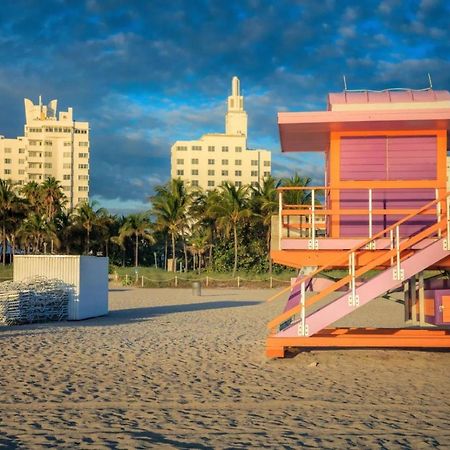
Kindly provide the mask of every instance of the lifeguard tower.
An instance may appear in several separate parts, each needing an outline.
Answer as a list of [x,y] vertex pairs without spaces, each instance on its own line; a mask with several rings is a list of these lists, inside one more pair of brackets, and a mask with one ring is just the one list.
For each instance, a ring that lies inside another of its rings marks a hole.
[[[271,256],[275,262],[299,269],[311,267],[309,275],[300,275],[291,288],[289,299],[283,312],[269,323],[270,334],[267,340],[267,356],[282,358],[289,347],[321,348],[359,347],[450,348],[450,303],[450,286],[446,280],[424,281],[424,271],[450,269],[450,199],[447,190],[447,145],[450,126],[450,95],[449,91],[395,89],[382,91],[347,91],[329,94],[327,111],[314,112],[282,112],[277,114],[282,152],[325,152],[325,185],[314,187],[285,187],[279,189],[279,213],[273,224]],[[333,323],[390,290],[404,288],[405,324],[404,328],[329,328]],[[308,204],[292,204],[292,190],[307,190]],[[341,269],[342,278],[327,282],[319,277],[329,269]],[[321,285],[314,294],[307,294],[308,287]]]

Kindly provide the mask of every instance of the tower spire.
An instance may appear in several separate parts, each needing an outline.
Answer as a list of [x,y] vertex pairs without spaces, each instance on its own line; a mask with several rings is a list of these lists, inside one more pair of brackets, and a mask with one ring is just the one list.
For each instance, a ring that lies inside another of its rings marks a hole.
[[226,134],[235,135],[247,135],[247,115],[244,109],[244,100],[240,90],[240,82],[238,76],[233,76],[231,83],[231,94],[228,98],[226,120]]

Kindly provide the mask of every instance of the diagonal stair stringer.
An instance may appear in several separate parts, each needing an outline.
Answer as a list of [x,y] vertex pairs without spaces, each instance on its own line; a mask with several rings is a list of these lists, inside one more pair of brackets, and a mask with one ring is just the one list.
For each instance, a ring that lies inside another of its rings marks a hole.
[[[394,274],[395,266],[385,270],[378,275],[367,281],[356,289],[356,294],[359,298],[359,306],[349,305],[349,296],[351,292],[349,291],[321,308],[307,315],[305,322],[307,326],[309,336],[316,334],[321,330],[349,314],[359,307],[364,305],[399,284],[398,280],[394,279]],[[401,265],[404,272],[404,278],[407,279],[425,269],[444,258],[448,256],[448,251],[444,249],[444,244],[443,239],[439,239],[428,246],[402,261]],[[277,337],[298,337],[301,324],[297,321],[274,335]]]

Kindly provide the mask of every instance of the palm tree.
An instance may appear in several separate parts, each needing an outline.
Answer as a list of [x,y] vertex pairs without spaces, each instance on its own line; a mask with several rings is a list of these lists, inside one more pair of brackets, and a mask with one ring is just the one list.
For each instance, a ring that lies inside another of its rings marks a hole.
[[45,213],[49,221],[53,221],[57,213],[61,211],[66,201],[66,197],[62,190],[60,183],[53,177],[48,177],[41,185],[40,187],[42,195],[42,199],[43,205],[45,209]]
[[123,242],[126,237],[134,236],[135,240],[135,267],[138,267],[139,243],[139,238],[144,239],[153,244],[156,241],[150,231],[152,226],[152,224],[147,213],[139,213],[137,214],[131,214],[127,216],[124,223],[119,231],[118,242]]
[[234,243],[234,257],[233,278],[236,274],[237,270],[238,248],[238,235],[237,233],[238,225],[247,218],[251,217],[252,213],[249,207],[248,196],[247,194],[248,190],[248,186],[241,186],[237,187],[229,182],[227,182],[220,186],[220,190],[216,196],[215,201],[210,208],[210,213],[214,214],[217,218],[217,224],[219,228],[223,230],[226,236],[229,236],[232,230]]
[[[171,237],[173,265],[172,266],[172,271],[176,271],[176,240],[178,236],[182,236],[184,241],[184,231],[187,225],[188,215],[188,208],[191,202],[191,196],[187,191],[183,181],[179,179],[172,179],[165,186],[155,186],[156,195],[149,198],[153,205],[152,211],[156,218],[156,225],[159,230],[166,229]],[[185,251],[185,264],[187,268],[187,250],[184,242]]]
[[[295,205],[307,205],[311,204],[312,197],[311,196],[311,191],[303,190],[292,190],[285,192],[283,196],[284,204]],[[310,177],[303,177],[295,173],[293,177],[287,178],[281,178],[281,185],[284,187],[305,187],[309,186],[312,180]],[[300,234],[302,237],[303,229],[303,214],[300,217]],[[289,221],[289,215],[287,220]]]
[[100,208],[96,210],[94,209],[98,202],[93,201],[91,202],[83,202],[79,204],[75,212],[75,220],[80,226],[86,230],[86,246],[85,253],[89,255],[90,249],[90,236],[94,226],[98,224],[99,220],[99,217],[108,214],[107,210],[103,208]]
[[256,216],[261,218],[263,226],[266,228],[266,243],[269,265],[269,272],[272,273],[272,259],[270,255],[271,228],[272,216],[277,213],[278,208],[277,189],[281,183],[271,176],[269,176],[262,181],[258,186],[252,189],[253,193],[252,198],[254,213]]
[[40,185],[35,181],[30,181],[21,187],[20,192],[26,199],[31,210],[36,213],[43,213],[43,207],[42,190]]
[[8,231],[20,209],[21,203],[15,192],[14,187],[9,180],[0,179],[0,225],[2,248],[2,264],[6,265],[6,248],[9,242],[8,235]]
[[25,246],[29,247],[30,242],[33,249],[33,253],[39,253],[48,240],[49,241],[55,242],[57,247],[59,247],[59,240],[57,236],[56,229],[53,223],[48,221],[45,215],[36,214],[31,212],[23,222],[21,228],[20,226],[19,235],[28,245]]

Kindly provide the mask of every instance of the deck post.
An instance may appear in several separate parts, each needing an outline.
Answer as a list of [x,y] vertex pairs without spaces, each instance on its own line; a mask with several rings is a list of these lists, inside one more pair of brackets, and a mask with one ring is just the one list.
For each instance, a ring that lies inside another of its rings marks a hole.
[[418,285],[419,307],[419,325],[421,326],[425,325],[425,306],[424,285],[424,273],[422,270],[418,275]]
[[283,223],[282,214],[282,191],[279,191],[278,198],[279,202],[278,215],[278,250],[281,250],[282,230],[282,221]]
[[410,300],[410,304],[411,316],[412,324],[415,325],[418,323],[417,316],[417,302],[416,279],[416,275],[413,275],[409,280],[409,290],[410,294],[409,296]]
[[409,281],[405,281],[404,283],[403,281],[403,287],[404,307],[404,319],[407,323],[410,319],[410,308],[409,287]]

